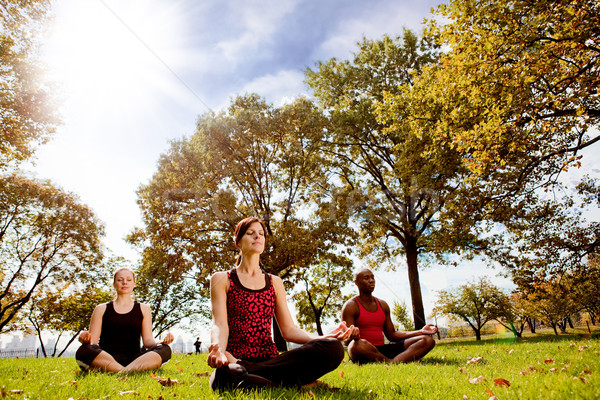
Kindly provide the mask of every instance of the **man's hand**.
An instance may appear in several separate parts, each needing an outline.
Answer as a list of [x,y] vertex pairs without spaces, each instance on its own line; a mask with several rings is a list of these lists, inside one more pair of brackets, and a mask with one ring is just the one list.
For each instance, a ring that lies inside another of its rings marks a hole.
[[89,331],[85,330],[81,332],[78,339],[80,343],[85,344],[89,344],[91,341],[91,335]]
[[424,326],[421,330],[422,333],[428,335],[432,335],[436,333],[437,333],[438,329],[436,325],[432,324],[427,324],[429,325]]
[[229,362],[225,354],[220,351],[218,344],[214,344],[209,347],[209,352],[207,360],[208,365],[213,368],[218,368],[229,363]]
[[335,338],[341,341],[348,341],[355,328],[353,325],[349,327],[346,324],[346,322],[342,321],[339,326],[332,331],[322,337],[330,337]]
[[167,345],[173,342],[174,340],[174,336],[173,334],[169,332],[164,338],[161,342],[163,344]]

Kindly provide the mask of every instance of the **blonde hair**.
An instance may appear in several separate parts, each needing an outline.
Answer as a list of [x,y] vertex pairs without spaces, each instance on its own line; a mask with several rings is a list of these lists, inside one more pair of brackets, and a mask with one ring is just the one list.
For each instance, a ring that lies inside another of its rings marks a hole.
[[131,268],[127,267],[121,267],[116,270],[113,275],[113,283],[115,283],[117,274],[122,271],[127,271],[131,273],[133,277],[133,281],[136,282],[136,278],[135,273]]

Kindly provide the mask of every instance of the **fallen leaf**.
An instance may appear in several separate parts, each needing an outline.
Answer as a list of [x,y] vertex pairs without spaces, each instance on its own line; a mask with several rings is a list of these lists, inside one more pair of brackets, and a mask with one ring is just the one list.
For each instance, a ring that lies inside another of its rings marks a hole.
[[344,376],[345,375],[343,370],[342,369],[339,373],[339,376],[343,378]]
[[155,379],[163,386],[167,387],[174,386],[180,384],[177,380],[178,379],[164,378],[157,376]]
[[556,368],[552,368],[548,371],[550,372],[554,372],[558,369]]
[[514,349],[510,349],[507,353],[510,355],[511,354],[514,352]]
[[554,360],[552,359],[547,359],[543,361],[545,362],[544,363],[548,364],[549,363],[554,363]]
[[480,376],[475,378],[469,379],[469,383],[474,384],[476,384],[487,380],[482,376]]
[[129,395],[131,394],[137,396],[139,395],[139,393],[135,391],[131,390],[129,391],[121,391],[120,390],[119,395],[123,396],[124,395]]
[[477,363],[483,360],[483,357],[479,356],[481,357],[475,357],[467,361],[467,364],[472,364]]
[[505,379],[502,378],[498,378],[494,380],[494,384],[497,386],[504,386],[509,387],[511,386],[509,381]]
[[520,374],[524,376],[528,376],[530,375],[529,372],[525,371],[521,371]]
[[468,397],[465,395],[463,395],[463,400],[468,400]]
[[201,373],[195,373],[194,375],[197,377],[211,376],[209,375],[212,373],[208,372],[205,372]]
[[312,398],[313,396],[314,398],[314,395],[312,391],[310,390],[309,389],[308,396]]
[[9,394],[13,395],[16,394],[20,394],[24,393],[24,390],[9,390],[8,393]]
[[589,370],[584,370],[580,373],[583,374],[591,374],[591,371]]
[[485,393],[489,395],[490,396],[494,396],[494,393],[489,389],[485,389]]
[[177,368],[177,369],[179,372],[183,372],[185,370],[181,368]]
[[388,370],[390,370],[390,366],[389,365],[385,365],[385,368]]
[[497,396],[493,395],[494,396],[492,396],[487,400],[498,400]]
[[462,367],[458,370],[462,373],[466,373],[467,372],[465,368]]

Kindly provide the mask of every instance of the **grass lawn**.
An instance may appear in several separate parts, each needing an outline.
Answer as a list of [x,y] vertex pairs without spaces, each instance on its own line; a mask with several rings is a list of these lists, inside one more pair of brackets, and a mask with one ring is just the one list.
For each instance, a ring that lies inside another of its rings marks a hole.
[[551,332],[542,332],[517,340],[507,334],[486,337],[478,343],[474,339],[458,340],[442,340],[426,358],[417,363],[398,365],[373,364],[359,367],[345,360],[338,369],[322,378],[328,386],[292,390],[281,389],[252,392],[213,393],[208,387],[210,369],[205,362],[206,355],[175,355],[167,365],[154,373],[143,373],[127,376],[92,373],[81,375],[73,359],[0,359],[0,397],[10,399],[177,399],[215,399],[220,398],[279,399],[487,399],[495,395],[499,399],[600,399],[600,327],[591,334],[584,328],[579,328],[567,334],[556,336]]

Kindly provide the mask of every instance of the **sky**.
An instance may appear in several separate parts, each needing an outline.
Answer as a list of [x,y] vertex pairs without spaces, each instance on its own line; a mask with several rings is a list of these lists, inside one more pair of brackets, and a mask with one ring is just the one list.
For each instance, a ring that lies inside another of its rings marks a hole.
[[[226,108],[233,97],[254,91],[271,103],[278,105],[298,96],[311,94],[304,82],[304,71],[319,61],[350,58],[361,38],[378,39],[385,35],[400,35],[404,27],[420,32],[424,20],[441,0],[406,1],[402,0],[203,0],[64,0],[56,2],[54,27],[44,36],[43,59],[51,71],[50,78],[58,83],[61,89],[63,122],[51,141],[39,148],[34,166],[29,167],[33,174],[78,195],[82,202],[90,206],[106,226],[105,244],[115,254],[134,260],[139,256],[123,239],[134,227],[142,225],[136,199],[136,189],[149,181],[156,168],[160,154],[167,151],[170,141],[193,134],[198,115]],[[499,271],[487,269],[482,262],[474,261],[456,268],[432,267],[420,273],[426,313],[432,309],[435,291],[464,283],[466,279],[484,275],[492,276],[501,287],[510,287],[510,281],[496,276]],[[399,267],[396,272],[375,272],[379,282],[374,295],[387,299],[411,302],[405,268]]]

